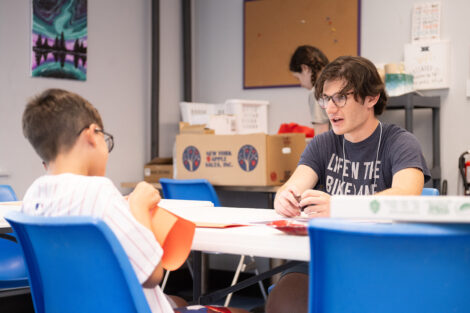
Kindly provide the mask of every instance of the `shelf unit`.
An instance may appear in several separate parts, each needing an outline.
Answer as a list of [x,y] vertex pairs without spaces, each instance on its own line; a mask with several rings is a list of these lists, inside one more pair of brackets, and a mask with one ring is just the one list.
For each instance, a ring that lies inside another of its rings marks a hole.
[[440,96],[422,96],[416,93],[408,93],[400,96],[389,97],[389,98],[386,108],[388,110],[396,110],[405,109],[405,127],[408,131],[413,132],[413,111],[416,109],[432,109],[432,152],[433,156],[431,172],[433,187],[440,190],[441,178],[440,153]]

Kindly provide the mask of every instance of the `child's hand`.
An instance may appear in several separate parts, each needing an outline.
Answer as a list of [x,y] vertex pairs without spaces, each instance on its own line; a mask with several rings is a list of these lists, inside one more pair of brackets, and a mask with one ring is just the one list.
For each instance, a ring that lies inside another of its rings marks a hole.
[[139,206],[142,206],[150,210],[156,207],[161,198],[158,190],[156,189],[150,184],[146,182],[139,182],[133,192],[128,195],[128,200],[132,208],[132,204],[135,204]]
[[145,226],[151,229],[150,224],[151,212],[156,208],[158,204],[161,199],[159,192],[151,185],[145,182],[139,182],[133,192],[128,196],[128,200],[131,211],[135,218]]

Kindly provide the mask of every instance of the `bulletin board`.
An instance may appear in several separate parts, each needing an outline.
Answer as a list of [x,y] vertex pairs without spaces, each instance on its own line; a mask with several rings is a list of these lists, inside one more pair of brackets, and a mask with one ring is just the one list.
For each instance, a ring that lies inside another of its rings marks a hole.
[[244,5],[244,67],[243,80],[244,88],[283,87],[298,85],[298,81],[294,78],[289,70],[290,58],[298,45],[312,45],[323,51],[330,61],[341,55],[360,55],[360,0],[245,0]]

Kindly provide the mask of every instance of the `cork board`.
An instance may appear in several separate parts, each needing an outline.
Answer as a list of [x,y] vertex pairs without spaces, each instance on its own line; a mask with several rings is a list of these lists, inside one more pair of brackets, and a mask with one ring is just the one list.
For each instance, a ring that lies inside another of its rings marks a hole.
[[324,52],[330,61],[341,55],[358,55],[360,45],[360,0],[245,0],[244,5],[244,71],[243,76],[244,88],[255,88],[293,86],[298,85],[298,81],[294,78],[289,70],[290,59],[297,46],[306,44],[316,46]]

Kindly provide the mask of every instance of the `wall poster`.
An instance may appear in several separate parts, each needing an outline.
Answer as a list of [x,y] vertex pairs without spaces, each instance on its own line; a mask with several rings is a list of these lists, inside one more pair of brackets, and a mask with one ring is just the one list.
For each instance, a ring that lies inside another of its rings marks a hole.
[[44,77],[70,79],[85,81],[87,76],[87,0],[32,0],[32,53],[31,68],[33,77]]

